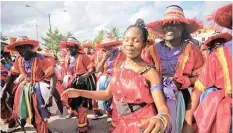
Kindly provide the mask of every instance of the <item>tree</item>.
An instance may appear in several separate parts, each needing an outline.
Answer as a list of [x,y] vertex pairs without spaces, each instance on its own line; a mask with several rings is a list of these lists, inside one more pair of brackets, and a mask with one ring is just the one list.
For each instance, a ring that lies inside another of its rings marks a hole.
[[105,30],[101,30],[101,32],[100,30],[94,39],[93,43],[95,44],[98,40],[99,41],[103,40],[104,34],[107,32]]
[[47,32],[46,35],[45,39],[43,36],[42,39],[45,43],[45,46],[50,49],[56,54],[57,54],[60,49],[59,50],[59,45],[61,41],[66,41],[68,37],[72,36],[73,35],[69,32],[65,35],[61,34],[57,28],[53,31],[52,30]]
[[[96,41],[100,41],[103,40],[104,34],[109,31],[104,30],[100,30],[94,39],[93,43],[94,43],[95,45]],[[109,32],[113,35],[112,36],[116,37],[117,39],[117,41],[120,37],[120,34],[118,29],[116,28],[111,28]]]
[[112,28],[111,27],[110,32],[112,35],[113,36],[117,38],[117,41],[119,39],[120,35],[119,34],[119,30],[116,28]]

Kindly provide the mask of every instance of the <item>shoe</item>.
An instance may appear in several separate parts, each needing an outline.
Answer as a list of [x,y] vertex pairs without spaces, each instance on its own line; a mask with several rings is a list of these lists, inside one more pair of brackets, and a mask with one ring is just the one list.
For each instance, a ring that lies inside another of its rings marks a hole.
[[77,116],[73,111],[72,113],[66,116],[65,119],[70,119],[74,117],[78,117]]
[[112,118],[109,118],[108,116],[107,121],[108,123],[112,122]]

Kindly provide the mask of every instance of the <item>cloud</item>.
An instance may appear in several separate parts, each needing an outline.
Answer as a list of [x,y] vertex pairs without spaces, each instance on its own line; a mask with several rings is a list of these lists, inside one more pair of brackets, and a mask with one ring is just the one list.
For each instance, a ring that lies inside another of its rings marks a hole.
[[[27,1],[28,2],[20,1],[15,2],[13,1],[9,2],[1,2],[1,13],[2,23],[1,28],[3,35],[15,37],[25,35],[33,39],[37,39],[36,24],[38,28],[38,35],[40,42],[42,35],[44,38],[49,28],[49,23],[48,16],[44,15],[32,8],[25,7],[25,5],[30,5],[38,9],[46,14],[51,14],[51,19],[52,29],[58,28],[63,34],[70,32],[77,36],[81,41],[89,39],[89,40],[93,40],[95,35],[97,34],[99,30],[105,29],[107,30],[114,27],[118,28],[121,35],[129,25],[135,23],[136,19],[140,18],[144,19],[145,23],[148,23],[153,21],[162,19],[165,11],[166,7],[173,4],[179,5],[184,8],[185,16],[189,18],[194,17],[200,18],[201,20],[205,20],[210,13],[229,2],[197,2],[189,4],[191,2],[171,1],[160,1],[150,2],[136,1],[138,2],[130,1],[108,1],[102,2],[96,1],[92,2],[84,1],[55,1],[57,2],[49,1],[37,1],[33,2]],[[68,12],[61,12],[65,9]]]

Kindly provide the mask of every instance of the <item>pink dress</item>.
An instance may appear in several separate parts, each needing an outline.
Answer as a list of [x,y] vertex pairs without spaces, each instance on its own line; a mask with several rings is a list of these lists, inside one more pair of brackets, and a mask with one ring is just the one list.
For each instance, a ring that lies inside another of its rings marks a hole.
[[[113,95],[113,99],[116,104],[117,111],[119,119],[119,124],[113,132],[114,133],[138,133],[140,132],[140,128],[138,126],[141,122],[150,118],[156,115],[154,108],[152,105],[153,101],[150,91],[150,89],[146,79],[141,75],[140,74],[129,69],[121,68],[116,71],[113,76],[110,83],[110,88]],[[129,108],[130,107],[126,106],[130,104],[133,105],[137,104],[141,104],[144,103],[144,106],[134,111],[129,111]],[[123,110],[128,108],[128,112],[120,110],[121,108],[118,107],[122,105],[126,105]]]

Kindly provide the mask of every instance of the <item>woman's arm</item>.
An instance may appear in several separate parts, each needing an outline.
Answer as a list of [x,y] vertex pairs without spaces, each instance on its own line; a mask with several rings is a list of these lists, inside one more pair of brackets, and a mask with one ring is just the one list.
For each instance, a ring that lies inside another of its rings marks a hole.
[[[153,99],[159,114],[163,114],[163,116],[167,121],[168,124],[170,120],[170,113],[168,108],[165,102],[164,93],[163,95],[162,88],[161,89],[155,90],[152,93],[152,97]],[[168,126],[163,124],[162,120],[157,117],[151,117],[151,118],[147,120],[139,125],[140,128],[145,128],[145,129],[144,133],[158,132],[161,131],[163,132],[165,127],[163,126]],[[145,75],[144,73],[145,78],[149,81],[151,85],[154,85],[161,84],[161,79],[159,75],[155,69],[150,69]]]
[[105,90],[94,91],[80,90],[72,88],[70,88],[63,92],[61,96],[63,98],[61,99],[75,98],[81,96],[83,97],[92,99],[97,100],[107,100],[111,98],[112,96],[112,94],[109,87]]

